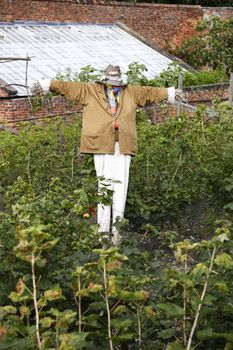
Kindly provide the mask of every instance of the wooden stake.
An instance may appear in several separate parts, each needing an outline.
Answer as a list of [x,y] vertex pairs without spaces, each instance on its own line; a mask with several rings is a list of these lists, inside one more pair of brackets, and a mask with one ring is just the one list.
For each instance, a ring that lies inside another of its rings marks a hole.
[[[183,77],[180,73],[178,79],[178,89],[182,90],[183,86]],[[182,101],[178,101],[177,104],[177,109],[176,107],[177,115],[179,115],[181,111],[181,105]]]
[[233,105],[233,72],[231,72],[230,77],[230,88],[229,101],[230,105]]

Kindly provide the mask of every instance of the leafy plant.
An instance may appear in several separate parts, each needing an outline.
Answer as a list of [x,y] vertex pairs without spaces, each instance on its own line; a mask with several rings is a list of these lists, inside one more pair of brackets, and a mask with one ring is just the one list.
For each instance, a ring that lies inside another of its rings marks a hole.
[[72,81],[81,82],[96,81],[100,76],[100,72],[94,68],[90,65],[88,65],[86,66],[81,68],[79,72],[72,72],[71,68],[69,67],[67,67],[64,73],[60,72],[60,71],[56,74],[55,79],[61,80],[64,81]]
[[137,62],[134,62],[130,64],[129,63],[128,70],[126,73],[127,77],[127,81],[129,84],[136,85],[141,85],[142,81],[148,80],[147,79],[144,73],[144,72],[148,71],[147,70],[146,66]]
[[213,17],[203,21],[199,23],[196,29],[200,33],[199,36],[186,40],[181,47],[178,53],[179,56],[194,67],[198,68],[205,67],[214,69],[221,68],[225,68],[228,74],[233,70],[232,58],[233,54],[233,21],[231,18],[227,20],[223,20],[218,17]]

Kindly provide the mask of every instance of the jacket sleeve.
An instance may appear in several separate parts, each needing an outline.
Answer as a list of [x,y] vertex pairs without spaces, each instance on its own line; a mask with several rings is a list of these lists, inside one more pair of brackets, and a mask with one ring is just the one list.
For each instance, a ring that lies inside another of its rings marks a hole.
[[168,98],[168,89],[166,88],[151,87],[145,86],[130,86],[131,91],[132,89],[132,94],[134,98],[135,102],[135,104],[139,106],[143,106],[148,103],[158,103]]
[[64,96],[67,100],[74,101],[78,101],[82,104],[87,104],[89,99],[89,92],[88,83],[74,82],[68,82],[57,80],[52,80],[50,84],[50,91],[58,93]]

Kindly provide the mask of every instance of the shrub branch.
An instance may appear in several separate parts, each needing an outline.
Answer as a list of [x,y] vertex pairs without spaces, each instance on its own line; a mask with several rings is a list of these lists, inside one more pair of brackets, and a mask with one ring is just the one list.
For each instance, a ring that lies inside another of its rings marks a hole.
[[41,344],[39,326],[39,314],[37,302],[37,292],[36,285],[35,268],[35,257],[34,253],[32,253],[31,260],[32,279],[33,287],[33,299],[35,311],[36,319],[36,333],[38,348],[41,349]]
[[201,296],[199,305],[198,306],[196,314],[192,328],[190,334],[187,347],[186,350],[190,350],[191,348],[192,340],[195,330],[196,329],[199,316],[202,305],[203,302],[206,295],[209,279],[212,272],[214,260],[216,252],[216,246],[214,246],[211,258],[210,266],[208,272]]

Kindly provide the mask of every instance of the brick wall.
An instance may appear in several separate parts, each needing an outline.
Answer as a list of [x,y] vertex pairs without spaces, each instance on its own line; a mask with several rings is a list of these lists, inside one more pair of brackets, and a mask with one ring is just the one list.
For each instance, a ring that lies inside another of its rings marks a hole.
[[[214,84],[184,88],[184,91],[187,97],[189,103],[194,106],[201,104],[208,106],[212,106],[212,100],[215,98],[219,98],[224,101],[229,100],[230,90],[230,83],[223,83],[221,84]],[[152,105],[145,108],[146,111],[149,115],[153,123],[157,123],[164,122],[167,116],[166,112],[158,106]],[[176,107],[170,105],[169,110],[169,115],[176,115]],[[187,114],[192,115],[192,113],[184,110]]]
[[76,113],[80,113],[82,107],[78,104],[72,104],[68,102],[61,96],[55,96],[48,100],[46,99],[41,102],[43,103],[39,105],[31,100],[30,101],[26,98],[8,98],[1,98],[1,91],[4,90],[0,88],[0,124],[8,124],[12,127],[16,126],[17,121],[31,120],[35,117],[41,117],[49,115],[51,116],[62,115],[70,115]]
[[212,84],[200,86],[191,87],[187,88],[184,89],[188,96],[189,101],[193,104],[200,103],[210,104],[213,98],[219,98],[223,100],[227,100],[229,99],[230,91],[229,92],[230,87],[229,83],[223,83],[219,84]]

